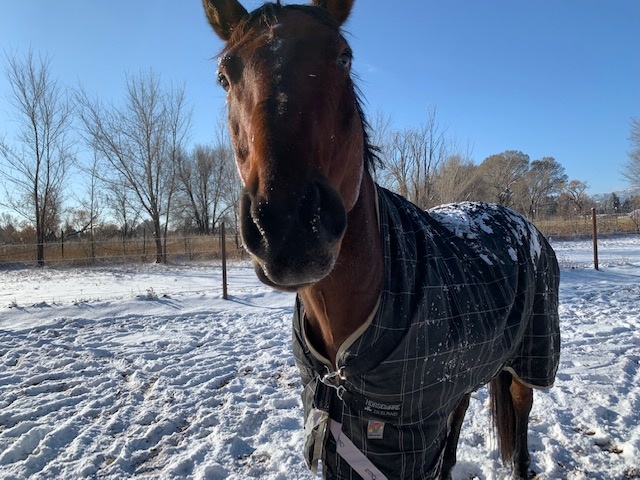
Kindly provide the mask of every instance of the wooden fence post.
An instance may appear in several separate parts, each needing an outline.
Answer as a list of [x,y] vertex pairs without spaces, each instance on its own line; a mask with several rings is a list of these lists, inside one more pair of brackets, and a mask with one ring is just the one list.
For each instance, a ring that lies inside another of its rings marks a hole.
[[64,259],[64,230],[61,230],[61,258]]
[[597,228],[596,211],[595,207],[591,209],[592,213],[592,232],[593,242],[594,264],[594,268],[599,271],[598,256],[598,251]]
[[226,256],[226,241],[225,228],[225,224],[223,221],[221,224],[221,247],[222,267],[223,299],[228,300],[227,287],[227,279]]

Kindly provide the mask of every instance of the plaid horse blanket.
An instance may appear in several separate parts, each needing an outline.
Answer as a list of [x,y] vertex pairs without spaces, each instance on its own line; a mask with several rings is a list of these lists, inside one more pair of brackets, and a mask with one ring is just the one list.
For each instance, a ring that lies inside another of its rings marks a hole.
[[560,340],[558,312],[559,271],[555,255],[545,238],[524,217],[504,207],[481,203],[465,203],[442,206],[425,212],[403,198],[377,186],[380,235],[383,240],[385,275],[383,289],[376,309],[365,324],[339,351],[336,369],[311,346],[305,333],[305,314],[303,304],[297,299],[293,321],[293,352],[302,377],[306,436],[305,457],[312,471],[322,459],[324,478],[337,479],[378,478],[437,479],[448,432],[448,421],[462,396],[484,385],[505,368],[531,387],[545,389],[553,384],[559,361]]

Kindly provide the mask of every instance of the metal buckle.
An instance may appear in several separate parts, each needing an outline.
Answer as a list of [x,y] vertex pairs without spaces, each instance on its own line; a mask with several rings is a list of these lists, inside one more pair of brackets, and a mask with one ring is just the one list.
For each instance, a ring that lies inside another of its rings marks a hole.
[[321,377],[321,381],[326,385],[331,387],[336,388],[341,382],[346,380],[346,377],[344,375],[344,367],[342,367],[336,371],[330,371],[328,367],[325,367],[327,373]]
[[343,401],[343,396],[347,389],[341,383],[346,380],[344,373],[344,367],[342,367],[336,371],[330,371],[328,367],[325,367],[327,373],[320,377],[320,381],[325,385],[334,389],[339,399]]

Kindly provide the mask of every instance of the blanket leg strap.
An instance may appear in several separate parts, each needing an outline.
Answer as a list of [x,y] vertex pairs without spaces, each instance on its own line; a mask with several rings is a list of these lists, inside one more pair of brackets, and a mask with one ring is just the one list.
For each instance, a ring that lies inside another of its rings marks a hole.
[[342,424],[331,419],[330,424],[330,431],[336,442],[337,452],[364,480],[389,480],[355,445],[342,431]]

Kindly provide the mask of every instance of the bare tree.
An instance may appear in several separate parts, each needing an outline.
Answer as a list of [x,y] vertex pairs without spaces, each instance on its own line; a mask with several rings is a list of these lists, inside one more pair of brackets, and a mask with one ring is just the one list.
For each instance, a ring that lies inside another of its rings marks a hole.
[[529,170],[524,174],[524,183],[525,187],[522,198],[523,202],[523,211],[531,218],[536,218],[540,213],[546,203],[550,203],[553,199],[552,197],[557,196],[568,179],[564,167],[560,164],[552,157],[545,157],[540,160],[535,160],[531,162]]
[[196,145],[191,154],[183,156],[179,164],[179,171],[180,183],[176,208],[181,213],[177,214],[185,224],[194,224],[199,233],[207,235],[212,233],[221,213],[232,206],[224,204],[225,185],[229,178],[229,173],[234,174],[229,167],[229,160],[233,154],[223,148],[206,145]]
[[400,132],[392,131],[388,133],[387,141],[383,144],[379,144],[384,160],[384,171],[380,173],[378,179],[382,185],[409,199],[409,190],[410,164],[408,152],[405,149],[402,141]]
[[178,159],[185,148],[190,130],[190,112],[186,104],[184,88],[164,88],[158,75],[150,71],[126,78],[126,95],[122,106],[111,105],[106,106],[98,100],[91,100],[85,92],[79,92],[78,97],[82,108],[81,117],[85,130],[85,136],[89,144],[106,162],[109,167],[104,179],[115,189],[118,180],[125,180],[122,188],[130,190],[144,211],[148,214],[156,245],[156,262],[166,262],[166,238],[172,201],[176,186]]
[[108,190],[105,198],[106,204],[114,217],[120,229],[122,240],[123,252],[126,256],[126,240],[131,237],[140,221],[141,213],[139,203],[134,200],[132,191],[128,188],[126,180],[122,179],[123,180],[107,183]]
[[391,115],[387,115],[380,111],[378,111],[370,125],[369,132],[369,138],[370,144],[380,151],[380,155],[385,158],[389,149],[393,122]]
[[89,256],[92,262],[95,261],[96,256],[95,241],[95,234],[96,230],[99,226],[99,221],[103,209],[102,205],[104,197],[101,187],[100,176],[100,160],[95,151],[91,163],[87,166],[81,166],[80,169],[84,175],[84,184],[87,188],[76,197],[78,207],[71,210],[67,222],[67,230],[71,233],[77,235],[87,234],[89,241]]
[[587,193],[588,185],[585,181],[573,180],[563,185],[559,200],[562,211],[568,216],[581,215],[585,212],[585,208],[589,202],[590,198]]
[[201,234],[211,234],[220,220],[233,207],[236,196],[233,191],[239,188],[233,156],[233,151],[229,144],[219,143],[215,145],[196,145],[192,153],[181,157],[178,170],[180,181],[177,206],[178,216],[182,217],[185,223],[193,223]]
[[17,132],[13,143],[0,138],[0,159],[3,163],[1,173],[5,176],[6,206],[25,218],[35,226],[36,256],[39,267],[45,264],[44,245],[48,237],[54,236],[59,222],[63,184],[70,165],[74,157],[74,143],[70,138],[73,116],[73,106],[65,90],[51,76],[50,57],[43,56],[36,58],[31,50],[22,58],[7,55],[5,72],[11,87],[8,101],[16,113]]
[[472,200],[475,194],[478,180],[478,168],[468,156],[464,156],[460,154],[452,154],[442,161],[435,170],[434,179],[434,187],[436,203],[441,204]]
[[486,190],[483,200],[495,202],[505,206],[511,207],[517,203],[517,196],[521,190],[523,179],[529,167],[529,156],[519,151],[510,150],[499,154],[492,155],[484,160],[480,166],[480,170],[484,187]]
[[636,117],[631,119],[631,131],[629,139],[633,148],[629,153],[629,160],[625,163],[623,172],[622,173],[625,178],[634,186],[640,186],[640,117]]
[[408,129],[391,133],[389,144],[382,148],[386,172],[384,183],[390,188],[398,192],[423,209],[429,208],[435,204],[435,196],[433,178],[435,171],[440,163],[447,157],[449,145],[445,130],[441,128],[436,119],[436,109],[432,108],[429,112],[427,122],[417,129]]
[[393,181],[387,168],[388,166],[385,160],[391,157],[391,148],[393,131],[392,130],[392,117],[380,111],[378,111],[372,121],[368,125],[369,143],[376,153],[379,161],[375,166],[380,168],[374,168],[372,172],[376,181],[382,185],[389,187]]
[[640,195],[636,195],[626,199],[625,202],[627,205],[628,216],[636,227],[636,232],[640,234]]
[[16,219],[7,212],[0,213],[0,243],[6,244],[19,243],[19,231],[17,227],[18,223]]

